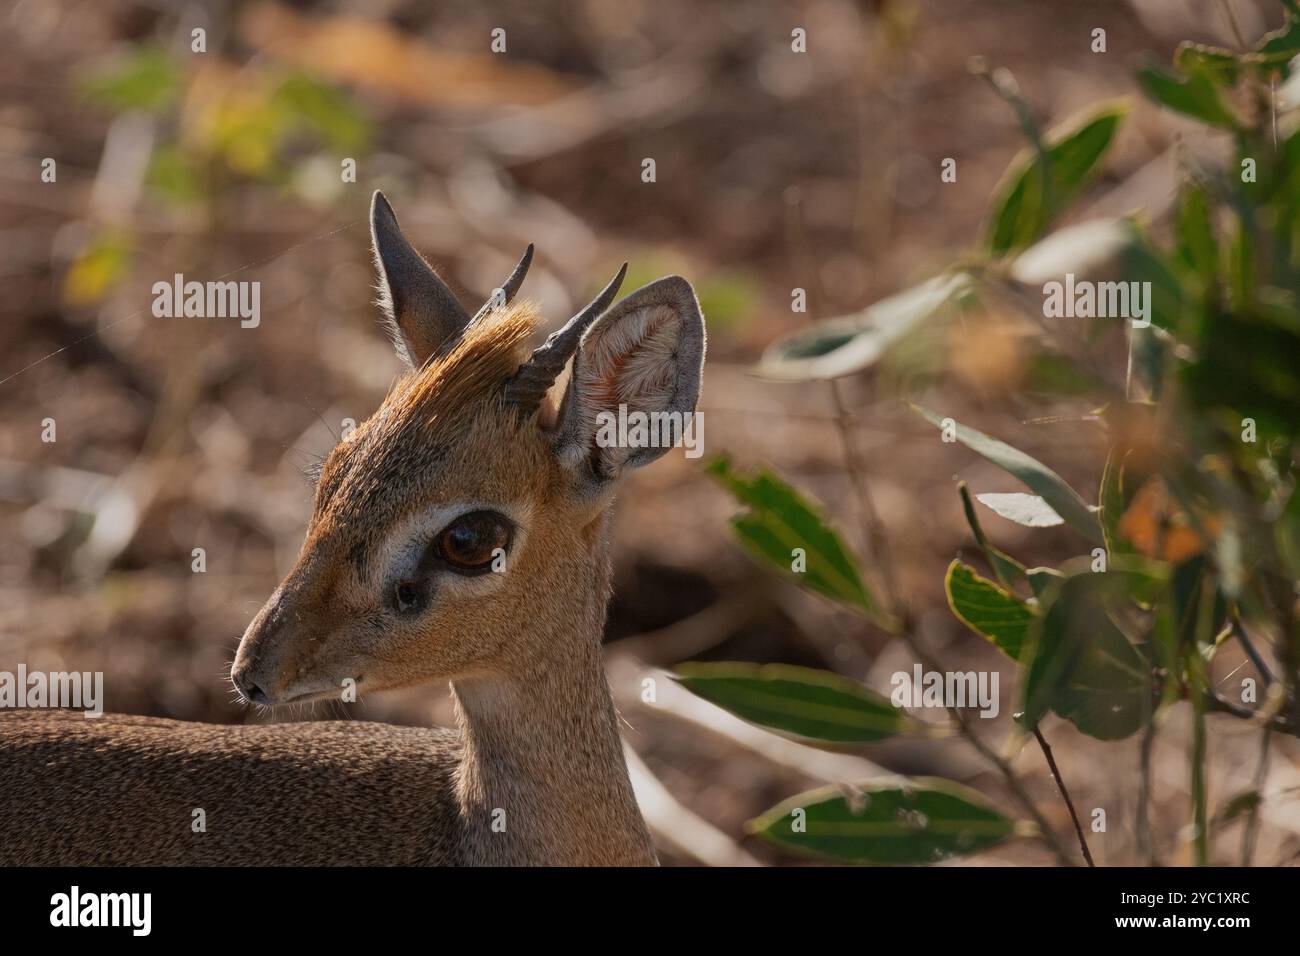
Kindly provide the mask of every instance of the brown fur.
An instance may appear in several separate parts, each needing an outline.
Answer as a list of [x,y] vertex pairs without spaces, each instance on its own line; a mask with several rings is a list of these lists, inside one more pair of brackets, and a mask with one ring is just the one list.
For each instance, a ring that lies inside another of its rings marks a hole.
[[[606,527],[612,492],[578,494],[536,418],[520,419],[499,397],[502,384],[524,359],[523,343],[536,321],[531,307],[517,305],[471,327],[457,347],[401,380],[376,414],[328,456],[319,482],[314,513],[298,562],[249,627],[235,661],[279,702],[302,694],[333,697],[348,677],[366,691],[451,679],[458,702],[459,734],[337,722],[265,727],[216,727],[134,717],[85,718],[58,714],[0,715],[0,862],[27,864],[136,863],[407,863],[654,864],[653,850],[630,787],[599,651],[611,579]],[[473,500],[525,514],[522,541],[510,552],[508,572],[469,582],[448,581],[426,615],[406,621],[385,606],[385,540],[425,508]],[[189,812],[199,806],[208,812],[207,833],[191,833]]]
[[[631,789],[599,650],[610,589],[607,520],[617,474],[656,459],[665,448],[602,448],[592,440],[595,413],[614,399],[651,410],[690,413],[698,397],[706,337],[697,299],[685,279],[667,276],[612,304],[626,265],[598,298],[530,359],[523,348],[537,321],[531,306],[485,307],[474,320],[403,236],[389,202],[378,192],[372,199],[371,228],[382,298],[398,352],[412,367],[371,418],[325,460],[306,537],[296,564],[247,628],[232,668],[232,681],[249,698],[276,704],[450,680],[457,705],[459,733],[337,722],[268,727],[217,727],[135,717],[86,718],[54,713],[0,715],[0,863],[439,864],[654,864],[654,852]],[[512,527],[504,568],[453,568],[436,545],[441,531],[470,511],[494,511]],[[589,374],[572,375],[563,405],[536,404],[569,357]],[[505,285],[517,290],[532,256],[531,245]],[[206,831],[195,834],[190,822],[199,807],[207,813]]]
[[[0,715],[0,864],[7,865],[444,865],[460,862],[453,834],[457,812],[451,784],[458,747],[455,733],[360,722],[331,722],[231,727],[118,715],[86,720],[80,713],[21,711]],[[205,809],[207,833],[192,832],[193,810]]]

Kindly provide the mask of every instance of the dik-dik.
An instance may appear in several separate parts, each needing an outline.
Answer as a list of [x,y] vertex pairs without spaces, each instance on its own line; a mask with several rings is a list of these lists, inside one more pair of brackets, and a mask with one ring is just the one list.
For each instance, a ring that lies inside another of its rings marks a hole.
[[[306,538],[297,562],[244,633],[230,676],[241,695],[262,705],[338,698],[351,680],[363,693],[450,680],[456,702],[459,730],[423,730],[352,721],[258,726],[217,726],[124,716],[85,719],[79,712],[23,711],[0,715],[0,862],[8,864],[655,864],[654,851],[629,783],[600,647],[610,589],[608,522],[615,489],[624,472],[658,458],[666,449],[615,447],[596,441],[598,413],[618,411],[693,413],[706,346],[702,316],[691,286],[678,276],[659,279],[613,305],[623,271],[589,305],[529,355],[525,344],[538,319],[530,303],[512,303],[533,251],[478,313],[471,316],[404,237],[388,202],[377,192],[370,214],[383,308],[398,352],[409,368],[374,415],[324,460]],[[561,396],[551,386],[570,363],[572,373]],[[202,807],[205,832],[190,825]]]

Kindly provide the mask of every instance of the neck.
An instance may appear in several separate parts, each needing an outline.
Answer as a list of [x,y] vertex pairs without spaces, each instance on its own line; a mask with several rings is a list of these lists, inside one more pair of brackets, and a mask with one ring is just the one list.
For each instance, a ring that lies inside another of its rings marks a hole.
[[617,726],[617,717],[604,674],[600,648],[608,586],[589,587],[566,603],[574,618],[539,631],[533,646],[544,649],[520,673],[457,681],[452,684],[465,746],[457,777],[457,797],[466,834],[466,863],[476,865],[652,865],[657,861],[630,784]]

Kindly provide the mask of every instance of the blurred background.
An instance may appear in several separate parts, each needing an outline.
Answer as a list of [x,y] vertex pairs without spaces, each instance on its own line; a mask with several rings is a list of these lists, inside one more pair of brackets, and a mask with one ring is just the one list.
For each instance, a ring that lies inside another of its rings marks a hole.
[[[626,290],[673,271],[698,289],[710,333],[703,402],[706,452],[770,466],[822,504],[856,546],[862,538],[827,385],[773,383],[751,373],[765,346],[811,320],[852,313],[935,272],[976,243],[994,186],[1023,141],[1016,116],[969,67],[972,55],[1010,71],[1045,126],[1105,98],[1135,94],[1134,68],[1151,57],[1166,62],[1177,40],[1232,41],[1224,3],[1194,0],[823,0],[705,4],[685,1],[170,3],[22,0],[0,11],[0,668],[104,670],[108,710],[225,723],[267,719],[235,702],[226,674],[240,634],[297,554],[312,500],[302,472],[379,403],[400,367],[377,323],[365,211],[374,188],[386,190],[408,235],[468,303],[484,299],[532,241],[539,252],[523,291],[561,322],[628,259]],[[958,741],[911,740],[830,756],[759,734],[661,680],[657,705],[640,701],[643,670],[692,659],[778,661],[833,669],[889,694],[889,675],[914,662],[882,633],[778,579],[746,558],[727,528],[736,504],[695,462],[674,454],[627,480],[615,515],[616,587],[607,640],[611,674],[641,790],[666,863],[791,862],[743,833],[745,820],[811,784],[895,772],[956,777],[1005,804],[1003,784]],[[902,409],[900,392],[964,410],[964,421],[997,436],[1015,429],[1020,444],[1080,488],[1096,489],[1105,441],[1083,418],[1088,398],[1045,400],[1034,385],[1053,370],[1031,363],[1020,328],[992,312],[912,340],[893,363],[843,382],[843,395],[900,578],[927,645],[955,666],[1001,668],[1006,700],[1015,668],[950,614],[942,576],[952,557],[974,553],[954,483],[1015,492],[1014,482]],[[1073,217],[1164,211],[1173,195],[1182,122],[1134,96],[1133,113]],[[1083,815],[1105,806],[1112,825],[1089,840],[1100,864],[1136,863],[1131,821],[1138,739],[1102,745],[1059,721],[1052,744]],[[154,318],[151,286],[176,275],[261,281],[262,321]],[[1187,809],[1185,740],[1175,720],[1157,742],[1154,822],[1164,847],[1179,847]],[[1055,563],[1083,550],[1067,529],[1027,529],[984,512],[985,530],[1028,565]],[[452,721],[444,689],[381,695],[345,709],[354,718],[424,725]],[[1248,779],[1254,747],[1245,725],[1215,732],[1210,757],[1214,779]],[[1259,862],[1289,862],[1300,845],[1300,819],[1281,805],[1265,815]],[[1038,753],[1014,758],[1048,818],[1066,834],[1070,824]],[[1253,38],[1277,23],[1277,4],[1231,2],[1241,32]],[[1042,848],[1021,840],[974,858],[974,863],[1049,863]],[[976,721],[995,743],[1008,731],[1009,706],[996,721]],[[1056,417],[1076,424],[1040,431],[1022,424]],[[791,311],[792,289],[807,290],[808,312]],[[793,29],[806,30],[807,54],[791,51]],[[276,719],[337,718],[324,708]],[[940,181],[945,158],[956,160],[956,182]],[[55,420],[57,441],[41,441],[44,419]],[[1091,51],[1097,27],[1106,30],[1106,53]]]

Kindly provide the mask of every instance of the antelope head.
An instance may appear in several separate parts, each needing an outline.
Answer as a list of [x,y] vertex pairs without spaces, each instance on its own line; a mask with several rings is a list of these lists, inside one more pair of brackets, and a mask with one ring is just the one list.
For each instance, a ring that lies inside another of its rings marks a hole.
[[[664,447],[625,447],[596,439],[602,412],[693,413],[700,386],[706,337],[699,305],[689,283],[675,275],[651,283],[614,304],[625,267],[592,302],[530,353],[525,344],[538,322],[534,305],[513,301],[533,257],[531,245],[513,273],[478,312],[470,314],[404,237],[388,201],[376,192],[370,214],[382,309],[397,351],[408,367],[377,411],[326,457],[321,470],[306,538],[295,565],[245,631],[232,670],[232,681],[246,699],[267,705],[336,697],[348,686],[377,691],[443,679],[525,675],[567,653],[559,632],[596,622],[586,641],[598,641],[607,593],[606,517],[621,474],[663,455]],[[567,366],[572,371],[566,387],[551,389]]]

